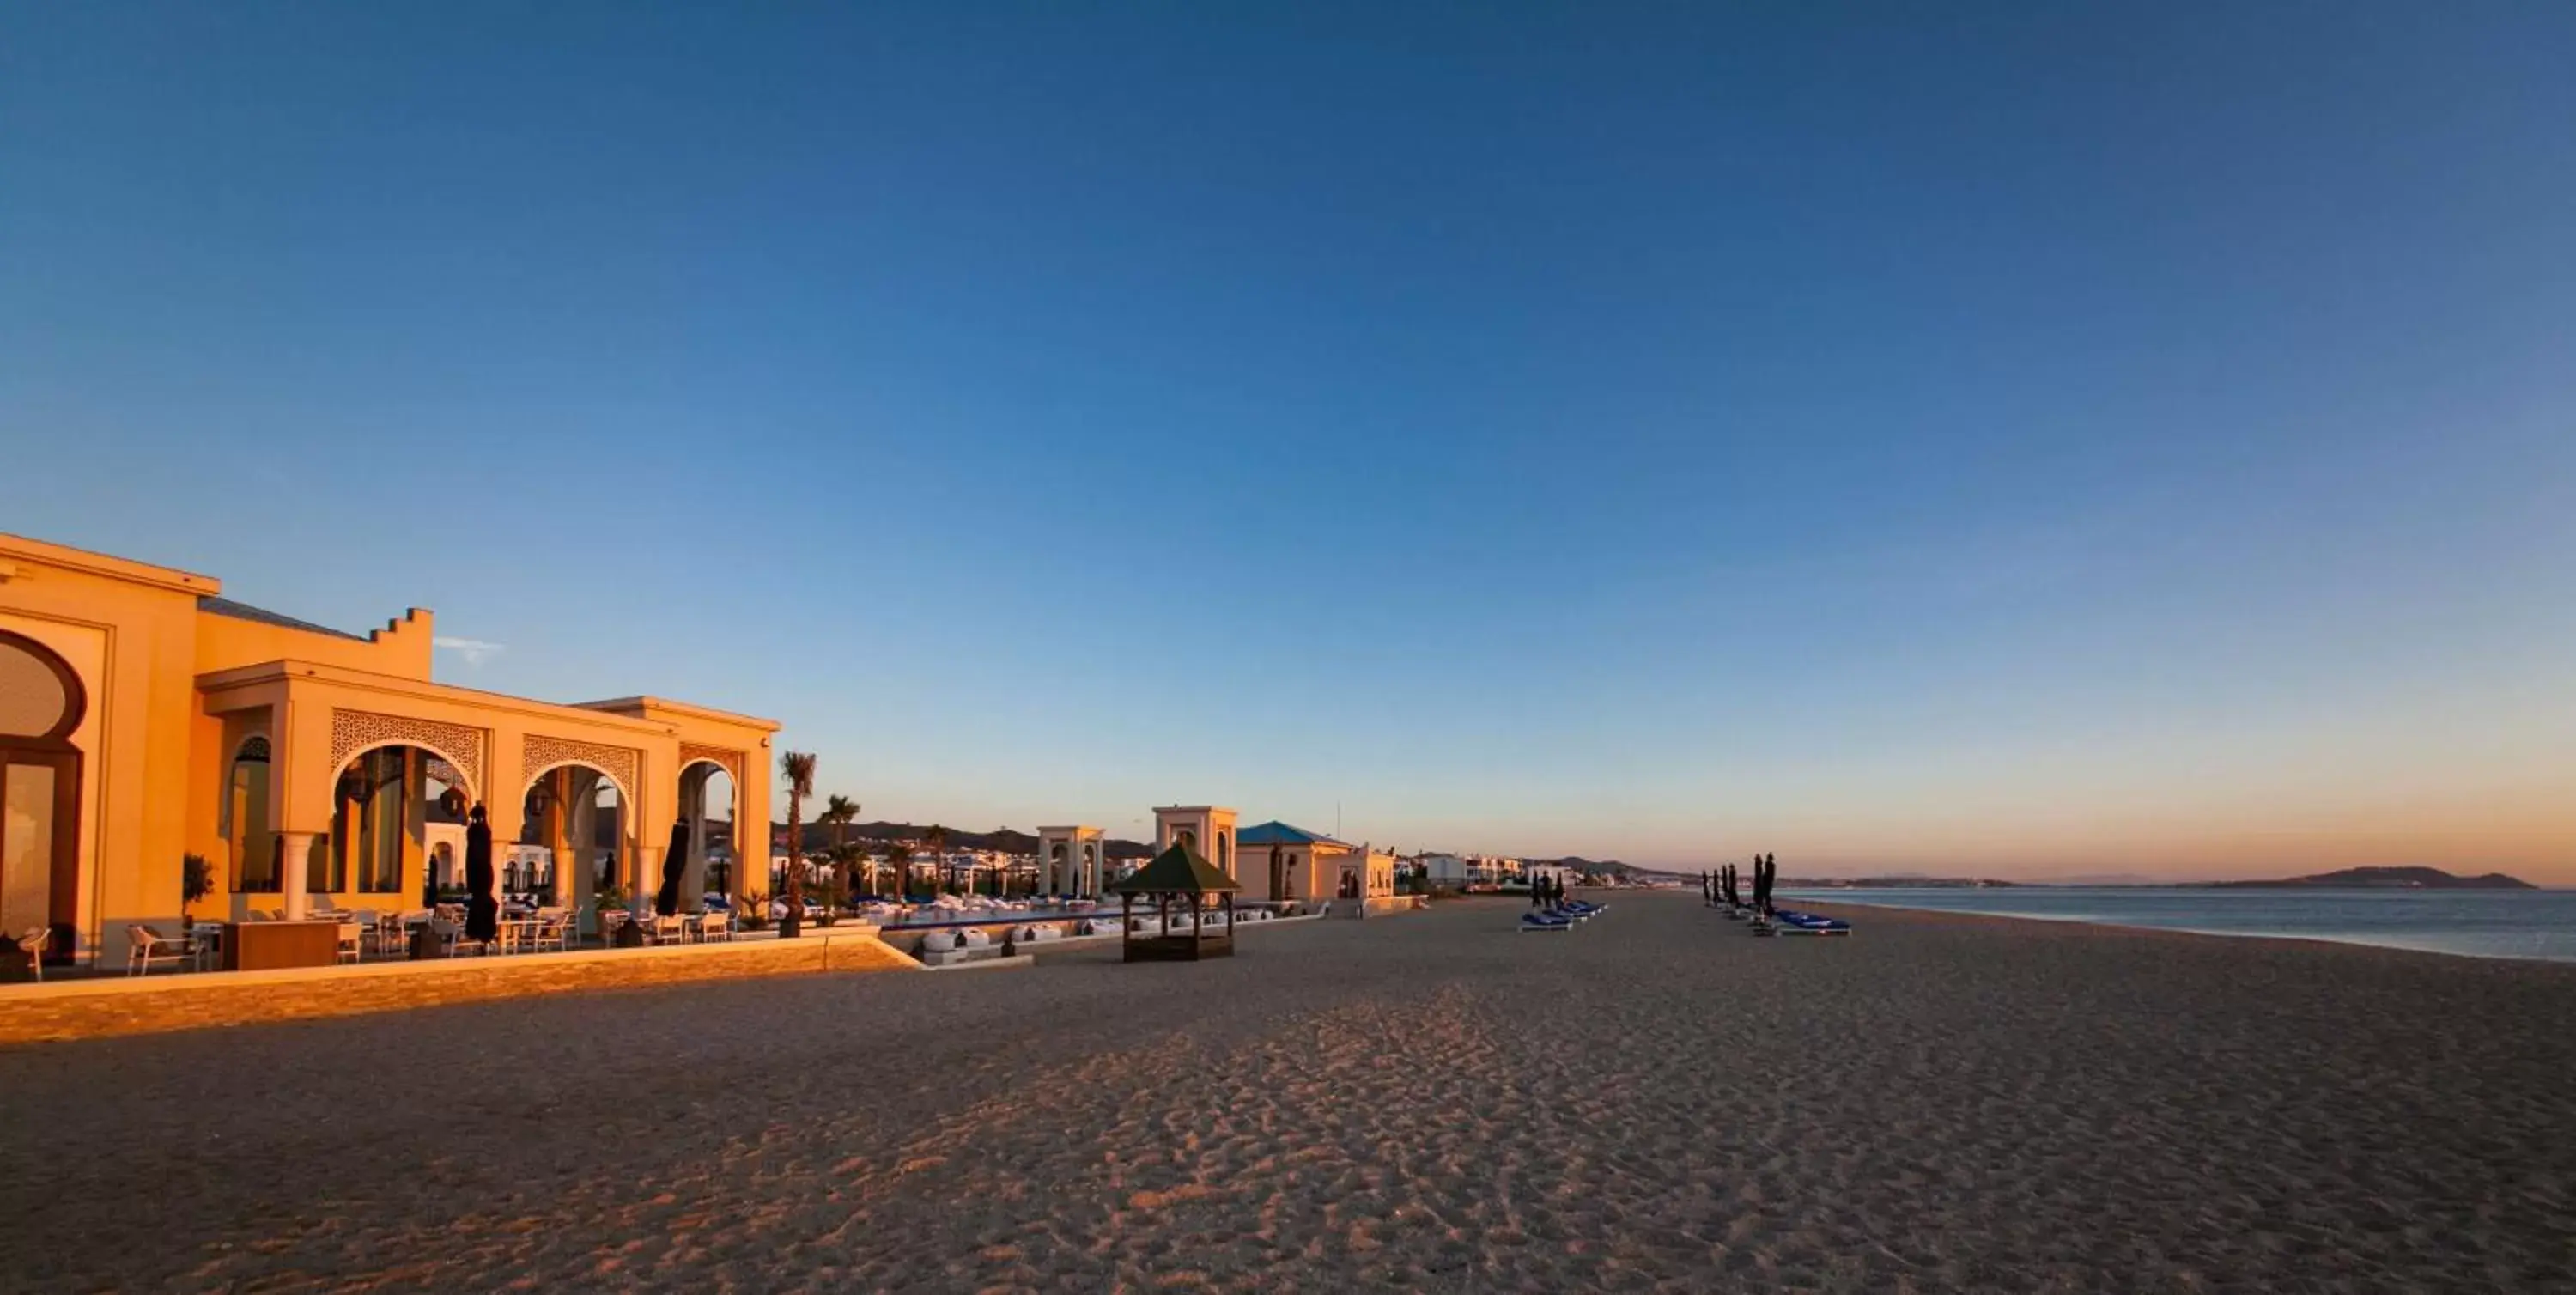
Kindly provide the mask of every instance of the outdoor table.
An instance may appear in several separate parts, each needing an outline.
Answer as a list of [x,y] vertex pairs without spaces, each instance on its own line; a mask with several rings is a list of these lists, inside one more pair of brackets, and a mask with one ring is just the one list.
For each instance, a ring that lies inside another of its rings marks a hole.
[[212,921],[192,922],[189,927],[190,943],[196,965],[202,970],[211,964],[218,965],[223,945],[222,936],[226,924]]

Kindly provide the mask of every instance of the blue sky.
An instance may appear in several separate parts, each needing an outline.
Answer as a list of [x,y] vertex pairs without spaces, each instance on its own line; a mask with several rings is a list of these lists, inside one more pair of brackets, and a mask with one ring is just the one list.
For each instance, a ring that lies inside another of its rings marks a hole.
[[649,14],[630,6],[15,6],[0,25],[0,529],[219,574],[240,599],[351,628],[429,605],[444,635],[502,649],[441,654],[440,678],[564,700],[647,691],[774,716],[870,814],[980,828],[1080,818],[1132,834],[1149,804],[1212,800],[1401,847],[1581,852],[1684,866],[1769,848],[1798,868],[2245,874],[2366,862],[2501,866],[2576,884],[2576,8],[2341,4],[2249,6],[1538,6],[742,8]]

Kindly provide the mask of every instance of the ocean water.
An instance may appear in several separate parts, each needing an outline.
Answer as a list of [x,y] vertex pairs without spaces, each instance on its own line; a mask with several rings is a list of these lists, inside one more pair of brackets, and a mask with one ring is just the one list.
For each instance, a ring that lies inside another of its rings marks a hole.
[[2481,957],[2576,961],[2576,890],[2305,890],[2029,886],[1994,888],[1783,889],[1780,896],[1824,903],[1874,905],[2247,936],[2310,938]]

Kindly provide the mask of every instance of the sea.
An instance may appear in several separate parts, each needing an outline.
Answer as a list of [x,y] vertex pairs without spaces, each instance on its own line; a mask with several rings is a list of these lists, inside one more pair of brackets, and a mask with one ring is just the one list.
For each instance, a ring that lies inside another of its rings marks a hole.
[[1872,905],[2197,932],[2214,935],[2317,939],[2468,956],[2576,962],[2576,890],[2447,890],[2015,886],[1978,888],[1783,888],[1779,895],[1822,903]]

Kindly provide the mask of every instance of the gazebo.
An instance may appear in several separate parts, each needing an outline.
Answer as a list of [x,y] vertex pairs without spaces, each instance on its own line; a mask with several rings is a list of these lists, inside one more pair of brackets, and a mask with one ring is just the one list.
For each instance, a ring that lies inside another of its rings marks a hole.
[[[1233,954],[1236,882],[1185,844],[1178,841],[1135,873],[1109,887],[1122,897],[1123,961],[1194,961]],[[1157,927],[1154,936],[1140,937],[1136,931],[1136,901],[1140,896],[1152,900]],[[1169,933],[1176,902],[1185,899],[1191,927],[1187,935]],[[1207,927],[1222,913],[1222,931],[1211,936]],[[1216,908],[1207,904],[1211,895],[1219,900]]]

